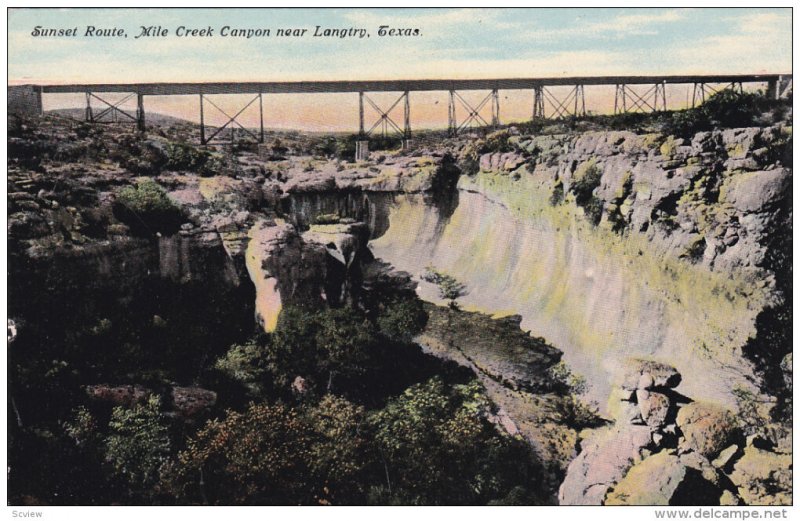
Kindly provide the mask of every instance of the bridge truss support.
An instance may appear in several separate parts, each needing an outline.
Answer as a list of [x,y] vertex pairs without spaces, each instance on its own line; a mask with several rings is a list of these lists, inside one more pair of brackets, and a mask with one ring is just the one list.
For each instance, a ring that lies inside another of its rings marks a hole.
[[[135,96],[137,96],[137,93],[131,93],[120,100],[116,102],[110,102],[102,98],[93,92],[87,91],[86,96],[85,120],[89,122],[98,122],[105,116],[110,115],[112,121],[117,123],[119,114],[139,124],[138,107],[137,110],[137,115],[135,116],[121,109],[120,106]],[[108,106],[96,114],[91,104],[92,98],[97,100]],[[142,109],[142,118],[143,116],[143,107]]]
[[[500,114],[499,95],[497,89],[493,89],[477,106],[473,106],[460,95],[456,90],[449,90],[448,129],[449,136],[456,136],[458,133],[474,124],[479,127],[496,127],[500,125]],[[467,112],[467,116],[460,124],[458,120],[456,106],[456,100]],[[480,111],[491,102],[491,123],[481,116]]]
[[[560,119],[572,116],[573,117],[586,116],[584,89],[584,85],[578,84],[573,87],[563,98],[559,99],[551,90],[544,86],[538,86],[534,87],[534,102],[533,106],[532,119]],[[546,114],[548,105],[550,109],[550,115]]]
[[616,84],[615,91],[614,114],[619,114],[631,112],[653,112],[666,111],[666,84],[663,82],[654,84],[641,94],[635,91],[630,85],[622,83]]
[[[410,100],[408,91],[404,91],[388,109],[384,111],[380,106],[367,96],[365,92],[359,92],[359,136],[364,141],[378,129],[381,136],[386,137],[395,132],[400,135],[403,141],[403,147],[407,148],[411,138],[410,113]],[[365,116],[364,101],[366,101],[378,115],[377,119],[367,131],[365,125]],[[403,124],[402,128],[392,119],[391,112],[403,101]]]
[[706,101],[706,97],[720,92],[726,90],[733,90],[734,92],[743,93],[743,89],[742,82],[733,82],[725,84],[721,87],[712,87],[710,84],[701,82],[695,82],[693,85],[692,99],[691,106],[693,108],[705,102]]
[[767,88],[767,97],[774,99],[779,99],[787,97],[793,90],[793,78],[790,76],[779,76],[777,80],[769,80]]
[[[235,142],[235,127],[232,125],[238,126],[244,133],[252,138],[256,143],[264,143],[264,131],[263,102],[262,93],[258,93],[235,114],[232,116],[221,108],[205,95],[201,93],[199,96],[200,104],[200,139],[201,145],[206,145],[210,143],[222,132],[230,126],[230,143]],[[258,101],[260,126],[258,135],[240,123],[238,119],[254,102]],[[228,119],[223,125],[214,129],[209,136],[206,136],[205,113],[204,106],[207,103],[213,107]]]

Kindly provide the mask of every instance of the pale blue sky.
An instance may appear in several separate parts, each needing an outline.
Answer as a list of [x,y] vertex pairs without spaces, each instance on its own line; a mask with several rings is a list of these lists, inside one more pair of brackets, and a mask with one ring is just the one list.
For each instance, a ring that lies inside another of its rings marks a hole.
[[[9,83],[118,83],[189,81],[263,81],[518,77],[635,74],[734,73],[791,73],[791,9],[453,9],[255,9],[223,10],[165,9],[16,9],[9,12]],[[353,95],[276,96],[265,97],[266,125],[324,130],[350,130],[357,124],[357,97]],[[415,93],[412,97],[412,126],[444,126],[447,120],[447,93]],[[124,28],[129,36],[121,39],[73,37],[34,38],[31,33],[37,24],[46,28],[74,28],[82,34],[87,25]],[[531,92],[507,91],[501,100],[503,122],[530,118]],[[197,100],[150,97],[146,109],[197,120]],[[368,39],[311,38],[316,25],[326,28],[364,28],[372,35]],[[587,110],[606,113],[613,105],[613,88],[587,88]],[[272,37],[245,39],[219,36],[220,27],[227,25],[238,28],[272,28]],[[213,27],[217,36],[210,38],[178,38],[173,32],[181,25],[198,28]],[[45,109],[83,105],[83,96],[47,95]],[[378,37],[379,25],[420,29],[418,37]],[[670,107],[684,106],[690,95],[687,86],[670,86],[667,95]],[[135,39],[141,25],[160,25],[170,31],[170,37]],[[246,96],[219,96],[214,101],[232,114],[247,102]],[[276,28],[308,28],[305,38],[277,38]],[[258,111],[251,108],[241,116],[245,124],[257,126]],[[390,106],[396,95],[375,93],[374,98],[381,106]],[[208,122],[220,124],[226,119],[213,109],[205,115]],[[463,94],[477,104],[486,93],[476,92]]]
[[[791,72],[791,9],[778,9],[502,9],[330,9],[182,10],[12,9],[9,19],[9,79],[13,82],[53,82],[265,80],[372,78],[470,77],[648,73]],[[371,32],[370,39],[331,39],[323,38],[281,39],[192,38],[134,39],[140,25],[161,25],[173,32],[179,25],[220,28],[224,25],[247,28],[270,27],[313,28],[317,25],[336,28],[363,27]],[[127,39],[35,38],[29,35],[36,25],[54,28],[118,26],[127,30]],[[419,28],[422,35],[415,38],[378,38],[377,29],[381,25]]]

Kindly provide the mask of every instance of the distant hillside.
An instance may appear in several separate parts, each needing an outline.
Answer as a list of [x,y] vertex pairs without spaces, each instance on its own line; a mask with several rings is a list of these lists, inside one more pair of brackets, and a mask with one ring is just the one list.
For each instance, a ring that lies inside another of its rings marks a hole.
[[[183,119],[167,115],[156,113],[146,113],[146,120],[148,124],[162,125],[166,126],[178,124],[194,124],[193,122]],[[51,114],[81,120],[85,119],[85,109],[81,108],[67,108],[65,109],[58,109],[46,111],[46,114]],[[107,113],[100,121],[111,121],[111,114]],[[123,121],[128,119],[121,115],[117,114],[117,121]],[[123,111],[132,116],[136,116],[133,111]],[[95,116],[103,110],[99,108],[95,110]]]

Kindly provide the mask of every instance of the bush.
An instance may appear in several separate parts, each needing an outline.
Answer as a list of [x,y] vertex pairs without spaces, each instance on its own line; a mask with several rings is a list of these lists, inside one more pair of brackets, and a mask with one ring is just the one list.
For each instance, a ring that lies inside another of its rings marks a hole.
[[199,150],[195,147],[184,143],[168,143],[166,147],[166,153],[167,159],[165,168],[172,170],[195,172],[196,173],[205,173],[205,168],[209,163],[211,158],[211,154],[204,150]]
[[394,301],[390,303],[383,308],[377,318],[377,324],[379,328],[384,334],[393,339],[401,341],[409,341],[417,334],[423,330],[428,320],[428,316],[419,300],[413,299]]
[[509,140],[511,136],[509,129],[501,129],[487,135],[485,139],[479,144],[479,154],[494,153],[502,153],[511,152],[515,150]]
[[286,390],[297,375],[309,380],[311,387],[316,383],[318,388],[330,390],[339,385],[347,387],[348,381],[363,374],[373,363],[374,347],[378,339],[374,326],[358,311],[352,308],[330,309],[311,311],[295,307],[287,307],[281,312],[276,329],[266,349],[267,366],[274,377],[278,388]]
[[453,277],[444,273],[440,272],[429,266],[422,276],[423,280],[438,285],[440,297],[450,301],[449,306],[455,310],[458,306],[455,300],[467,294],[466,287]]
[[168,197],[165,190],[158,183],[151,179],[146,179],[138,182],[136,186],[126,186],[118,192],[114,209],[115,215],[123,222],[129,226],[134,233],[149,235],[159,232],[174,232],[181,223],[183,217],[182,212]]
[[164,418],[159,409],[159,398],[151,396],[146,403],[129,409],[122,407],[114,407],[109,425],[110,432],[106,441],[106,457],[112,466],[114,474],[119,477],[130,486],[133,491],[148,492],[158,480],[161,467],[167,460],[171,449],[169,431]]
[[593,192],[601,183],[602,172],[592,159],[579,167],[574,174],[570,189],[575,197],[576,204],[583,207],[587,205],[594,196]]
[[[528,448],[522,442],[500,434],[484,417],[489,403],[480,384],[474,380],[467,384],[447,387],[437,376],[424,383],[412,386],[368,419],[380,457],[388,489],[372,491],[372,498],[384,504],[473,505],[506,498],[513,489],[522,484],[531,492],[541,486],[540,477]],[[525,494],[531,503],[537,502],[531,495]]]
[[747,127],[757,125],[762,110],[767,109],[770,104],[763,94],[757,93],[742,93],[729,89],[724,89],[712,95],[700,106],[686,110],[674,112],[661,128],[663,133],[680,137],[691,137],[697,132],[710,130],[714,128],[730,128]]

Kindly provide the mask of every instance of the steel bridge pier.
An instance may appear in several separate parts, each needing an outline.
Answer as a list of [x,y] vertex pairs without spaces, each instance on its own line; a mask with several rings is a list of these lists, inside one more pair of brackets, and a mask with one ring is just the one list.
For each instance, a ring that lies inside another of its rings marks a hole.
[[585,103],[584,84],[576,84],[564,96],[560,98],[550,89],[543,85],[538,85],[534,87],[534,99],[532,115],[532,120],[555,119],[563,119],[569,117],[581,117],[586,115]]

